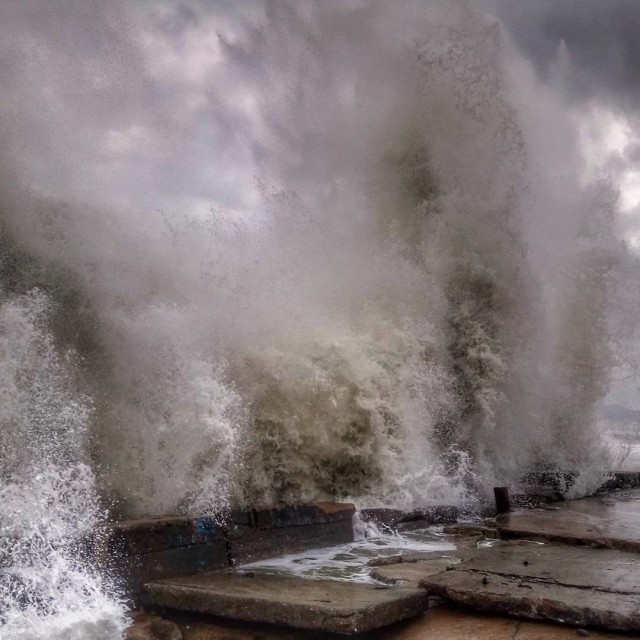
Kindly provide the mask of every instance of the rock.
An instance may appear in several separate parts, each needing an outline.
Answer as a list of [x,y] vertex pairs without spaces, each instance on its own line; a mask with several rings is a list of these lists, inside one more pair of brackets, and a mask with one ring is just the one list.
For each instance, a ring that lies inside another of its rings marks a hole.
[[110,523],[101,527],[101,532],[106,535],[108,547],[107,551],[111,555],[131,555],[144,554],[174,548],[213,543],[224,539],[224,528],[215,518],[209,517],[190,518],[184,517],[165,517],[163,518],[144,518]]
[[[501,617],[482,614],[444,604],[433,607],[431,601],[429,611],[414,618],[362,636],[363,638],[381,640],[576,640],[576,628],[540,622],[529,622],[509,617]],[[261,624],[242,623],[218,618],[207,618],[201,615],[177,614],[172,613],[172,617],[182,630],[183,640],[328,640],[337,636]],[[594,631],[590,631],[591,640],[629,640],[629,635],[620,635],[609,632]]]
[[127,596],[140,605],[140,587],[144,582],[165,577],[190,574],[229,566],[227,550],[226,530],[216,519],[209,517],[192,518],[184,517],[165,517],[161,518],[145,518],[109,523],[97,529],[88,545],[94,561],[118,577],[120,584],[126,588]]
[[317,502],[306,504],[273,506],[231,511],[227,522],[228,550],[229,557],[233,565],[240,565],[282,555],[302,552],[309,549],[325,547],[353,542],[354,538],[353,525],[354,505],[349,503],[338,503]]
[[388,508],[363,509],[359,512],[362,519],[366,522],[371,522],[380,528],[401,531],[408,531],[419,528],[425,528],[434,525],[455,523],[459,514],[458,506],[440,505],[416,510],[409,512]]
[[152,614],[147,614],[143,612],[136,612],[132,617],[133,623],[127,630],[125,636],[125,640],[183,640],[182,634],[179,628],[175,623]]
[[413,531],[421,529],[425,529],[433,525],[430,521],[422,519],[412,520],[399,522],[396,526],[396,531],[399,533],[404,533]]
[[403,556],[399,554],[395,555],[387,556],[373,558],[368,561],[366,565],[373,567],[379,567],[397,564],[401,563],[403,560]]
[[496,522],[487,520],[476,523],[459,523],[451,525],[447,525],[443,527],[443,533],[450,535],[454,535],[462,537],[476,537],[481,536],[492,539],[497,537],[498,534]]
[[158,640],[182,640],[182,634],[176,624],[170,621],[157,616],[152,616],[150,626],[151,631]]
[[611,478],[601,487],[600,491],[607,492],[618,489],[623,489],[640,488],[640,472],[618,472],[613,474]]

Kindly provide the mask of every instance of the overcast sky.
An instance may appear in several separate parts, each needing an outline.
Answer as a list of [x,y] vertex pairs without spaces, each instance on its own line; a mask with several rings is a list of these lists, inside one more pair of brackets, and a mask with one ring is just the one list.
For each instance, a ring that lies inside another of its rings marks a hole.
[[480,4],[496,14],[504,23],[520,51],[533,62],[539,74],[548,80],[560,47],[564,41],[571,63],[569,85],[576,100],[600,99],[633,116],[640,105],[640,4],[634,0],[480,0]]
[[[150,207],[207,209],[211,204],[241,210],[255,206],[251,136],[253,126],[251,97],[221,63],[223,56],[219,35],[232,39],[240,34],[246,21],[260,21],[265,11],[261,1],[203,0],[146,1],[120,0],[4,0],[0,5],[0,79],[4,153],[19,163],[32,185],[68,196]],[[629,237],[640,236],[640,144],[636,135],[640,97],[640,6],[639,0],[474,0],[475,4],[499,17],[519,52],[529,60],[543,80],[556,83],[574,109],[583,112],[585,127],[597,131],[600,140],[593,150],[594,160],[612,174],[622,189],[622,206]]]
[[628,237],[636,247],[640,245],[640,117],[640,4],[637,0],[477,0],[476,4],[496,15],[502,22],[519,52],[532,63],[537,73],[544,81],[557,84],[573,107],[583,114],[585,128],[601,139],[592,149],[593,159],[620,186],[622,219]]

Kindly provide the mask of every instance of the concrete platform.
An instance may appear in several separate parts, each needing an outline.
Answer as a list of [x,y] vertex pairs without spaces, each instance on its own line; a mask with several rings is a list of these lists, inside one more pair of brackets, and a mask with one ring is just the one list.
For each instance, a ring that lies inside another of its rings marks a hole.
[[230,570],[153,582],[145,585],[148,602],[155,606],[200,613],[246,621],[349,635],[370,631],[419,614],[428,608],[428,595],[423,589],[407,587],[391,587],[323,580],[310,580],[289,576],[237,573]]
[[560,503],[540,509],[516,512],[496,517],[499,535],[503,538],[528,538],[554,542],[590,545],[599,547],[631,551],[640,553],[640,489],[617,491],[605,495]]
[[109,523],[100,527],[86,540],[84,552],[98,565],[104,567],[118,577],[128,596],[134,603],[142,604],[141,587],[145,582],[210,571],[280,555],[353,542],[354,537],[352,520],[356,508],[352,504],[318,502],[306,504],[288,505],[283,504],[246,509],[236,509],[218,516],[145,518]]
[[486,548],[468,554],[464,561],[437,575],[427,576],[418,582],[431,594],[482,611],[625,632],[640,631],[640,556],[620,551],[560,545],[515,544]]
[[452,566],[460,563],[460,559],[455,557],[441,557],[443,556],[414,562],[405,562],[378,567],[374,567],[371,571],[371,576],[375,579],[386,584],[420,587],[419,583],[428,576],[438,574]]
[[[363,640],[577,640],[581,637],[574,628],[546,623],[482,614],[445,605],[440,605],[414,618],[359,636]],[[173,618],[182,632],[183,640],[335,640],[336,635],[273,626],[214,619],[193,615],[182,614]],[[590,640],[622,640],[633,636],[590,630],[588,636]]]
[[451,551],[409,552],[398,555],[379,558],[374,559],[368,563],[371,568],[371,577],[385,584],[418,587],[421,580],[430,575],[438,574],[459,563],[466,558],[469,551],[475,552],[478,538],[468,537],[458,541],[458,548]]

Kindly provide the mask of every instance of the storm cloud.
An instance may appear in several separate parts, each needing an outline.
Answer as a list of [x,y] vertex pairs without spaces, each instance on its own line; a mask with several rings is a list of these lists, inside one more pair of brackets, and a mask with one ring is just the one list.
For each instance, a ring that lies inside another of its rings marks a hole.
[[574,98],[579,100],[594,98],[612,103],[630,113],[640,105],[640,4],[635,0],[535,0],[531,1],[509,0],[480,0],[477,4],[493,12],[503,22],[519,50],[531,61],[542,78],[549,81],[559,65],[564,65],[563,73]]
[[94,0],[45,3],[31,0],[8,0],[0,5],[0,87],[4,96],[0,106],[0,130],[3,168],[19,174],[21,181],[50,196],[94,204],[175,212],[221,206],[241,210],[251,205],[252,162],[249,136],[243,134],[250,129],[241,105],[232,107],[239,99],[236,80],[221,68],[221,34],[232,39],[240,16],[253,8],[247,4],[241,10],[223,3],[127,2],[119,0],[106,4]]

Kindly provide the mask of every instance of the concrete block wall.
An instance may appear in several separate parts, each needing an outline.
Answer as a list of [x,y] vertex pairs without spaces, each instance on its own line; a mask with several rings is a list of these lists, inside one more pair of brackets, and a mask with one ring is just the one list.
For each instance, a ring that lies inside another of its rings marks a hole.
[[140,600],[142,585],[150,581],[210,571],[286,554],[351,542],[354,538],[352,522],[355,508],[353,504],[312,503],[300,505],[279,505],[248,509],[236,509],[221,517],[181,517],[147,518],[109,523],[96,533],[90,545],[91,553],[99,565],[108,569],[121,582],[130,598],[136,603]]
[[299,553],[308,549],[324,547],[353,542],[353,516],[356,508],[351,504],[318,503],[280,507],[268,507],[231,512],[228,524],[229,554],[232,564],[243,564],[290,553]]

